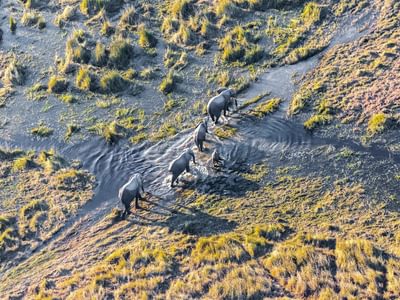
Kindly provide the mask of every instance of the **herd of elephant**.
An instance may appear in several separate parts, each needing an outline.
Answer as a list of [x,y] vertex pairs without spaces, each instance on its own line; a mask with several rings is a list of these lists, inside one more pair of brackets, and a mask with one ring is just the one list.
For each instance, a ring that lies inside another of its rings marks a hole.
[[[194,131],[193,138],[195,144],[202,153],[204,149],[203,144],[206,139],[206,135],[208,132],[208,119],[211,118],[216,125],[223,112],[225,118],[230,107],[234,106],[238,107],[236,98],[234,98],[235,93],[233,89],[222,88],[217,90],[218,94],[209,100],[207,108],[208,117],[198,124]],[[139,208],[138,200],[143,199],[140,192],[144,193],[143,180],[141,174],[135,173],[126,184],[121,187],[119,191],[119,198],[125,208],[122,217],[124,217],[130,213],[130,207],[131,203],[135,198],[135,209]],[[185,170],[190,173],[190,161],[193,160],[193,163],[196,164],[194,152],[191,148],[187,148],[179,156],[170,163],[168,171],[172,173],[171,188],[174,187],[174,181],[178,182],[178,178]],[[214,166],[220,166],[223,161],[217,149],[215,149],[212,154],[211,160]]]

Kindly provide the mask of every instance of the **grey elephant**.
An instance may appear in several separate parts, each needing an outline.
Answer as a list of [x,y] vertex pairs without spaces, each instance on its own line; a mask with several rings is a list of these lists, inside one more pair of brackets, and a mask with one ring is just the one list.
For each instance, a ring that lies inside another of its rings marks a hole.
[[172,173],[172,176],[171,187],[174,187],[174,183],[177,179],[180,174],[184,171],[190,172],[190,168],[189,167],[191,158],[192,160],[193,158],[193,163],[196,164],[194,152],[190,149],[186,149],[180,156],[173,161],[171,163],[169,167],[168,171]]
[[218,120],[221,115],[222,111],[224,112],[224,116],[226,117],[227,112],[231,106],[235,105],[237,108],[237,100],[232,97],[235,95],[235,91],[232,89],[225,89],[223,88],[218,90],[219,93],[220,94],[210,99],[208,103],[207,110],[208,114],[215,123],[216,125],[218,122]]
[[144,194],[144,192],[142,176],[141,175],[136,173],[132,176],[128,182],[119,189],[119,193],[118,195],[120,200],[123,204],[125,208],[124,213],[123,211],[122,217],[124,217],[128,214],[130,213],[130,205],[134,198],[135,200],[135,208],[138,209],[139,207],[138,201],[139,199],[143,199],[140,193],[141,190]]
[[203,144],[206,139],[206,133],[208,133],[208,124],[207,119],[205,119],[200,123],[198,124],[194,132],[194,141],[198,149],[202,152],[203,152]]
[[211,161],[212,159],[212,163],[214,167],[219,167],[223,165],[224,161],[222,157],[220,155],[218,150],[216,149],[215,149],[212,154]]

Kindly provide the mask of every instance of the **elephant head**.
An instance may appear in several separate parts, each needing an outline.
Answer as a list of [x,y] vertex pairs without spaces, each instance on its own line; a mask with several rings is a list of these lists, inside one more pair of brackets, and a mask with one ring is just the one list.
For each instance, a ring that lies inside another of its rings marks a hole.
[[192,149],[187,149],[186,153],[191,157],[192,157],[194,165],[195,163],[196,165],[195,157],[194,153]]
[[238,107],[238,105],[236,97],[234,97],[236,94],[235,90],[230,88],[228,89],[224,88],[222,89],[218,89],[222,91],[220,93],[228,102],[228,106],[233,106],[234,104],[237,109]]

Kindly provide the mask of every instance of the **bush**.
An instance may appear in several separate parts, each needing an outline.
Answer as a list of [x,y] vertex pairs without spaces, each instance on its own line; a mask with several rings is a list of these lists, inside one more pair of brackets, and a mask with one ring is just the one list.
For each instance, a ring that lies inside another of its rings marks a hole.
[[124,78],[122,77],[118,71],[112,70],[113,71],[109,71],[105,74],[104,74],[100,80],[100,85],[101,89],[105,92],[109,92],[113,93],[120,92],[125,88],[126,88],[126,82]]
[[110,52],[109,56],[110,60],[111,63],[118,68],[124,68],[128,67],[130,60],[133,56],[134,52],[133,50],[133,46],[130,44],[130,40],[122,39],[124,38],[119,37],[112,42],[110,46]]
[[52,75],[48,83],[48,91],[51,92],[56,93],[60,93],[65,92],[68,86],[68,82],[65,78],[56,76],[57,75]]
[[175,82],[174,75],[172,71],[170,71],[167,76],[163,79],[159,87],[159,89],[162,93],[167,94],[172,92],[175,86]]
[[323,113],[324,114],[320,114],[314,115],[311,117],[305,122],[304,123],[304,127],[309,130],[311,130],[315,129],[316,126],[320,125],[324,125],[329,123],[333,118],[331,115]]
[[91,55],[90,51],[86,48],[85,44],[86,40],[86,35],[84,31],[82,30],[75,30],[67,41],[66,44],[66,61],[72,61],[78,63],[82,63],[86,64],[90,61]]

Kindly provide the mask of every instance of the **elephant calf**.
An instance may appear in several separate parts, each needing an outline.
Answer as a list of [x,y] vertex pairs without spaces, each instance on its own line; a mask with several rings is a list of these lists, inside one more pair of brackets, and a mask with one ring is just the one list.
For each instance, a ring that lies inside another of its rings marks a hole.
[[189,163],[190,165],[190,160],[193,159],[193,163],[195,164],[195,157],[194,152],[190,149],[186,149],[180,156],[170,163],[169,170],[170,173],[171,171],[172,175],[171,187],[174,187],[174,183],[177,179],[180,174],[185,170],[190,173]]
[[218,122],[218,120],[221,115],[222,111],[224,112],[224,116],[226,117],[226,114],[230,107],[234,105],[238,106],[237,104],[237,100],[233,98],[235,94],[234,90],[230,89],[220,89],[220,94],[210,99],[208,103],[207,110],[208,114],[215,123],[216,125]]
[[202,152],[203,152],[203,143],[206,139],[206,133],[208,133],[207,124],[207,120],[205,120],[199,124],[196,128],[194,132],[194,141],[198,149]]
[[140,191],[144,192],[142,176],[141,175],[136,173],[130,179],[126,184],[121,187],[119,191],[119,195],[118,195],[120,200],[123,204],[125,208],[124,213],[123,211],[122,217],[124,217],[128,214],[130,213],[130,205],[134,198],[135,198],[135,208],[139,209],[138,200],[143,198],[140,194]]
[[219,153],[217,149],[215,149],[212,154],[212,162],[214,167],[219,167],[219,166],[223,165],[223,160]]

